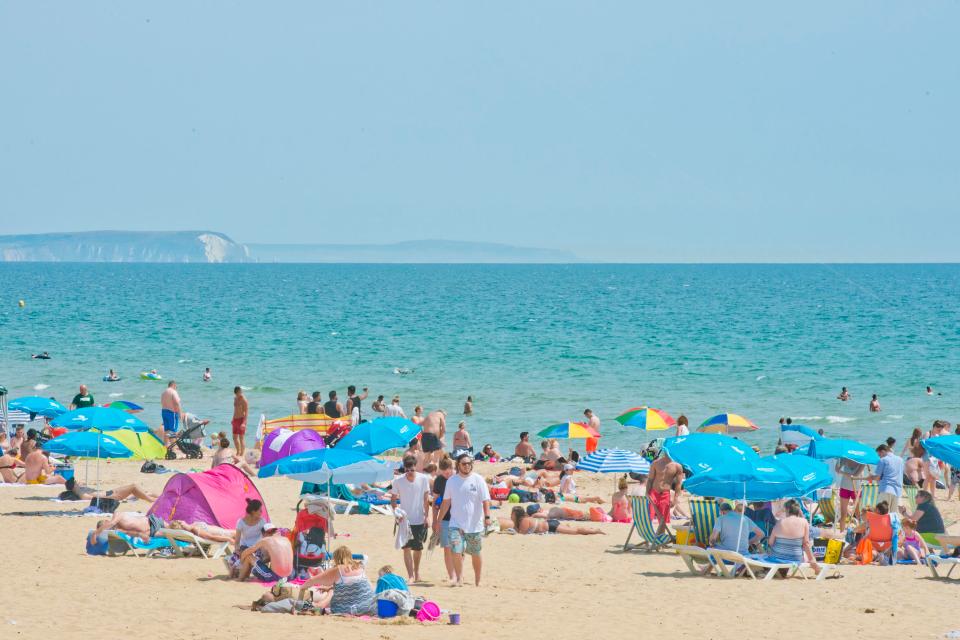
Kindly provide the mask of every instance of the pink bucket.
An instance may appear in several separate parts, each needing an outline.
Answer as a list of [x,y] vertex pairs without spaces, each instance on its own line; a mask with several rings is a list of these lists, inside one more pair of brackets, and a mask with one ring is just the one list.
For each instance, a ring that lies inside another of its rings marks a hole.
[[424,622],[435,621],[440,618],[441,611],[439,606],[436,602],[429,601],[424,602],[416,616],[418,621]]

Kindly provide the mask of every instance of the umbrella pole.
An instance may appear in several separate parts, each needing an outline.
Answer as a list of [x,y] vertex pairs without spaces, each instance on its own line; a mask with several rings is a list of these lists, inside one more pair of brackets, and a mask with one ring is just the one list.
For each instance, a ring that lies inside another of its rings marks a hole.
[[99,503],[100,481],[99,465],[100,461],[100,449],[101,433],[98,431],[97,452],[96,474],[97,488],[97,493],[95,505],[99,510]]
[[[744,513],[740,513],[738,536],[738,552],[740,552],[739,547],[739,543],[742,537],[742,534],[745,516],[746,498],[746,482],[744,482],[743,497]],[[747,547],[743,552],[744,553],[749,552],[749,541]]]

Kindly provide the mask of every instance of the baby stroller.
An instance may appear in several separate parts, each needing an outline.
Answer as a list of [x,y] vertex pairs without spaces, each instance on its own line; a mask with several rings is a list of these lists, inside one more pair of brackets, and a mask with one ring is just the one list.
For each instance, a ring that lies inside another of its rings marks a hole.
[[176,439],[167,447],[166,460],[173,460],[178,457],[173,448],[177,448],[189,459],[199,459],[203,458],[203,452],[200,446],[192,441],[195,439],[202,439],[206,435],[204,428],[209,422],[209,420],[201,420],[192,414],[187,413],[184,417],[184,423],[185,429],[178,433]]
[[329,503],[322,499],[305,497],[298,504],[298,509],[292,534],[292,540],[294,548],[294,563],[295,577],[299,579],[309,579],[312,575],[326,567],[330,556],[327,550],[327,540],[332,537],[332,511]]

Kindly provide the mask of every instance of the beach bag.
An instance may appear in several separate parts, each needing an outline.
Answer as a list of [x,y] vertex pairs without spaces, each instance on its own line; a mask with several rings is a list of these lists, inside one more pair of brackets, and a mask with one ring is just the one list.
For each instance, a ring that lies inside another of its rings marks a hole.
[[860,559],[857,564],[863,565],[872,563],[873,559],[873,542],[867,537],[863,537],[857,545],[856,550]]
[[842,549],[844,545],[843,541],[836,539],[829,539],[826,544],[826,550],[824,556],[824,563],[829,564],[838,564],[840,559]]
[[140,469],[140,473],[155,473],[157,469],[157,465],[155,461],[148,460],[143,463]]
[[110,498],[94,498],[90,500],[89,508],[98,510],[100,513],[109,514],[114,513],[120,504],[118,500]]
[[547,489],[541,489],[545,503],[552,503],[550,504],[556,503],[557,499],[556,493],[554,491]]

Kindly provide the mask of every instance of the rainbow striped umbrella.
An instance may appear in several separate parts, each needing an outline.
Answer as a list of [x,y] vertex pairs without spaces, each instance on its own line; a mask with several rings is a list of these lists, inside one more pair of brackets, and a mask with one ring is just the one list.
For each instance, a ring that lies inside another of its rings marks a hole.
[[143,407],[132,402],[124,400],[119,400],[103,405],[102,406],[125,411],[129,413],[133,413],[142,411]]
[[582,439],[599,438],[600,434],[587,425],[581,423],[571,422],[566,422],[550,426],[540,431],[537,435],[544,438],[571,439]]
[[649,431],[664,430],[668,429],[676,424],[675,420],[663,410],[643,406],[643,407],[632,408],[614,419],[624,426],[629,426]]
[[745,417],[736,414],[728,413],[716,415],[706,420],[698,427],[697,431],[704,433],[740,433],[754,431],[760,428]]

